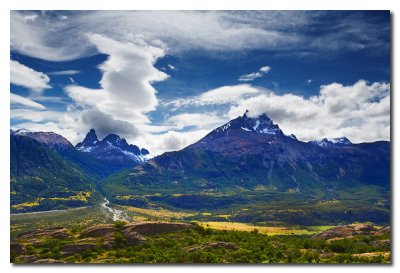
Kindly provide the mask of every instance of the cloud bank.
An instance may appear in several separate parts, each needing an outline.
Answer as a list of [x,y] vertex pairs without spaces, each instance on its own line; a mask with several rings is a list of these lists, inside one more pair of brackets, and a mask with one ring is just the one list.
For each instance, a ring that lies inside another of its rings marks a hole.
[[39,94],[45,89],[51,88],[50,84],[49,86],[50,79],[47,75],[41,72],[36,71],[14,60],[10,60],[10,79],[11,83],[20,86],[27,88],[32,91]]

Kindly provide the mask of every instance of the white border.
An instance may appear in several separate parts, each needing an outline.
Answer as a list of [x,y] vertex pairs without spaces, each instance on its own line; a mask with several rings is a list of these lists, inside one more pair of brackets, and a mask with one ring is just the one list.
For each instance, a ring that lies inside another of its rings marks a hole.
[[1,247],[0,252],[2,272],[17,271],[50,272],[55,270],[65,272],[76,270],[84,270],[90,272],[104,272],[112,270],[123,272],[135,270],[155,272],[161,270],[169,272],[182,271],[188,271],[195,272],[228,270],[233,273],[240,271],[249,270],[253,272],[277,272],[291,270],[298,272],[318,272],[322,270],[326,272],[347,271],[352,272],[361,270],[366,273],[371,272],[382,272],[398,270],[399,259],[395,248],[400,246],[394,225],[399,218],[399,210],[395,185],[397,181],[399,165],[396,160],[399,153],[399,147],[394,143],[397,132],[396,124],[399,118],[395,90],[396,85],[393,70],[392,74],[392,124],[393,166],[392,190],[393,198],[392,208],[394,220],[392,228],[394,234],[392,260],[393,266],[374,266],[370,265],[358,266],[258,266],[231,266],[227,267],[217,266],[141,266],[138,265],[122,266],[15,266],[9,265],[9,130],[9,58],[10,10],[94,10],[195,10],[251,10],[255,9],[266,10],[286,10],[290,9],[299,10],[391,10],[392,14],[393,39],[392,50],[394,56],[392,70],[399,61],[399,56],[394,49],[395,44],[398,48],[399,26],[396,13],[400,11],[398,1],[388,0],[283,0],[276,1],[256,0],[149,0],[142,1],[114,0],[3,0],[0,3],[0,65],[0,73],[1,77],[0,84],[0,123],[1,127],[0,134],[1,159],[0,180],[1,185],[0,196],[1,204],[0,209],[2,220],[0,236]]

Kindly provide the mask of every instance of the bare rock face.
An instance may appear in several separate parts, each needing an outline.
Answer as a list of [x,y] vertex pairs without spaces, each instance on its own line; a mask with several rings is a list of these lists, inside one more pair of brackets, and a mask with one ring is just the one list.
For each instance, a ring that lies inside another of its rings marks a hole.
[[240,248],[235,244],[230,242],[208,242],[210,243],[205,243],[184,248],[183,250],[187,252],[193,252],[198,250],[202,250],[210,248],[223,248],[227,249],[236,250]]
[[176,232],[184,229],[188,229],[193,228],[193,225],[186,223],[181,223],[159,222],[140,222],[138,223],[131,223],[126,225],[122,227],[122,232],[136,232],[142,235],[153,235],[170,232]]
[[374,233],[377,235],[389,234],[391,232],[391,228],[392,227],[388,226],[386,227],[385,227],[381,229],[380,229],[376,232]]
[[130,246],[135,246],[140,244],[146,241],[146,237],[145,239],[143,236],[136,232],[131,229],[128,228],[128,229],[123,230],[122,233],[126,239],[127,245]]
[[314,238],[318,239],[322,239],[326,240],[336,238],[343,238],[351,236],[360,235],[370,235],[374,234],[377,230],[374,226],[367,224],[352,224],[354,225],[339,226],[329,229],[325,231],[314,236]]
[[57,227],[53,228],[43,229],[38,229],[25,232],[22,233],[18,235],[18,239],[24,240],[28,240],[32,238],[47,237],[61,239],[68,237],[68,234],[66,229],[62,227]]
[[17,242],[11,242],[10,247],[10,251],[16,255],[20,255],[24,253],[25,251],[26,250],[24,245]]
[[113,235],[116,230],[113,226],[114,225],[101,225],[91,228],[88,229],[82,232],[81,235],[83,237],[109,237]]
[[97,247],[95,243],[86,241],[77,241],[79,242],[69,243],[65,245],[64,245],[61,251],[61,254],[64,256],[68,256],[88,250],[92,250],[96,248]]

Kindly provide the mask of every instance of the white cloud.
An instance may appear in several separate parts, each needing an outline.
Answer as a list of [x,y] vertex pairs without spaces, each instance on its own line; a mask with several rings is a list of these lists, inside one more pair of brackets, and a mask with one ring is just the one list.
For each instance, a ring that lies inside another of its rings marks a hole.
[[155,90],[152,85],[153,82],[165,80],[168,75],[156,69],[153,65],[157,59],[164,56],[164,50],[160,48],[144,45],[140,45],[129,43],[121,43],[101,35],[93,34],[88,36],[101,53],[109,55],[108,59],[103,63],[99,67],[103,74],[100,81],[101,89],[95,90],[76,85],[66,87],[66,93],[79,105],[83,107],[95,107],[100,111],[107,115],[111,115],[114,119],[129,122],[139,121],[144,122],[148,121],[145,113],[155,110],[158,103]]
[[250,109],[252,115],[258,115],[262,113],[267,113],[283,130],[287,134],[294,133],[299,139],[306,140],[320,139],[324,137],[335,137],[346,136],[353,142],[364,142],[390,139],[390,84],[376,82],[369,85],[366,81],[361,80],[352,85],[346,86],[336,83],[329,84],[321,87],[319,95],[306,98],[291,94],[277,95],[271,92],[258,95],[237,102],[232,105],[228,115],[232,118],[242,115],[245,110]]
[[177,70],[176,67],[170,64],[168,64],[169,69],[172,70]]
[[17,105],[26,106],[32,108],[40,109],[42,110],[46,109],[46,107],[36,102],[26,98],[13,93],[10,93],[10,101],[11,105]]
[[[320,12],[309,13],[300,11],[288,11],[284,12],[270,11],[138,11],[91,11],[68,13],[68,20],[59,20],[64,17],[51,14],[43,13],[33,21],[26,21],[24,12],[14,11],[11,14],[11,41],[12,49],[24,54],[48,60],[59,61],[69,60],[92,54],[96,52],[89,41],[83,35],[87,33],[98,33],[125,42],[135,42],[140,39],[156,46],[167,46],[173,53],[184,52],[190,50],[209,50],[219,52],[239,51],[251,49],[280,50],[311,48],[327,49],[323,42],[329,41],[333,46],[340,45],[345,48],[349,41],[344,41],[338,34],[335,41],[329,40],[329,36],[322,39],[311,39],[299,31],[306,27],[318,23],[318,18],[325,15]],[[352,35],[356,38],[366,31],[362,28]],[[343,28],[343,33],[350,30]]]
[[81,114],[81,122],[84,127],[86,132],[92,128],[95,128],[99,138],[103,138],[111,132],[120,135],[121,137],[133,139],[136,138],[139,133],[138,129],[132,124],[128,122],[116,120],[111,116],[105,114],[94,108],[94,109],[85,110]]
[[33,109],[11,109],[10,114],[11,119],[15,121],[23,121],[44,122],[49,121],[60,122],[60,121],[64,116],[68,116],[70,115],[72,116],[78,114],[70,113],[67,114],[64,112],[48,110],[41,111]]
[[260,68],[260,71],[264,73],[268,73],[271,69],[272,68],[268,66],[264,66]]
[[273,25],[269,23],[270,29],[264,29],[262,25],[255,25],[247,14],[233,16],[229,16],[229,12],[207,11],[105,11],[78,12],[70,15],[67,21],[61,20],[57,17],[43,14],[33,22],[25,22],[23,12],[11,12],[11,44],[13,49],[24,54],[48,60],[59,61],[69,60],[96,53],[91,45],[84,37],[84,33],[97,33],[126,42],[135,42],[139,39],[158,46],[161,44],[166,45],[175,53],[194,49],[222,51],[221,50],[231,51],[258,48],[278,48],[282,44],[296,44],[300,38],[293,35],[289,35],[282,31],[276,30]]
[[48,83],[49,83],[50,79],[46,74],[34,70],[14,60],[10,60],[10,80],[12,84],[25,87],[35,92],[40,93],[45,89],[51,88]]
[[254,73],[247,74],[240,76],[238,80],[241,81],[252,81],[256,79],[257,78],[263,77],[262,76],[263,74],[259,72],[252,72]]
[[131,141],[140,147],[146,147],[154,155],[159,155],[165,152],[172,151],[176,151],[184,148],[187,146],[196,142],[206,135],[211,130],[197,130],[185,132],[179,132],[171,130],[165,133],[159,134],[148,134],[136,139]]
[[260,68],[259,71],[248,74],[247,74],[240,76],[238,80],[241,81],[252,81],[263,76],[264,74],[268,73],[271,69],[272,68],[268,66],[264,66]]
[[58,71],[50,72],[47,74],[52,75],[58,76],[63,75],[73,75],[81,73],[81,71],[77,70],[61,70],[63,71]]
[[208,105],[223,104],[234,103],[239,100],[259,94],[263,93],[267,91],[261,88],[254,87],[248,84],[239,84],[241,85],[228,86],[224,86],[213,89],[205,92],[198,96],[187,98],[183,98],[164,102],[165,105],[172,105],[176,107],[191,105]]
[[171,116],[166,119],[165,123],[172,126],[172,128],[180,130],[189,127],[194,127],[198,129],[213,129],[221,125],[228,120],[219,116],[215,113],[187,113]]

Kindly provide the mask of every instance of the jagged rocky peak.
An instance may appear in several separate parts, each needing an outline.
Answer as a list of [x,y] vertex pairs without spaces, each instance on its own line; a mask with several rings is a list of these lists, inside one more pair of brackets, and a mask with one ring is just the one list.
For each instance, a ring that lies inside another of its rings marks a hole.
[[117,158],[125,162],[133,161],[134,162],[144,162],[151,158],[151,156],[148,150],[143,148],[141,149],[137,146],[132,144],[128,144],[127,139],[122,138],[118,135],[113,133],[109,134],[101,140],[98,140],[95,130],[91,129],[82,142],[77,144],[76,147],[79,151],[87,153],[99,159],[105,159],[110,160],[113,158]]
[[273,123],[266,113],[256,116],[251,115],[250,111],[246,110],[246,112],[242,115],[217,128],[208,134],[201,142],[205,143],[211,140],[222,136],[238,134],[238,135],[249,134],[260,134],[279,137],[284,135],[278,125]]
[[90,129],[90,130],[86,135],[85,139],[80,143],[76,146],[85,146],[92,145],[98,142],[99,141],[98,138],[94,129]]
[[107,141],[112,143],[114,143],[112,144],[117,143],[123,140],[126,142],[125,139],[121,139],[121,137],[115,134],[110,134],[106,136],[103,140],[103,141]]
[[353,143],[346,137],[341,137],[339,138],[327,138],[326,140],[332,143],[336,144],[349,145]]
[[278,125],[274,124],[272,120],[268,116],[268,115],[264,113],[258,116],[252,116],[247,109],[246,112],[241,116],[216,129],[215,131],[228,133],[234,131],[243,131],[259,133],[263,134],[276,135],[283,135],[283,134]]

